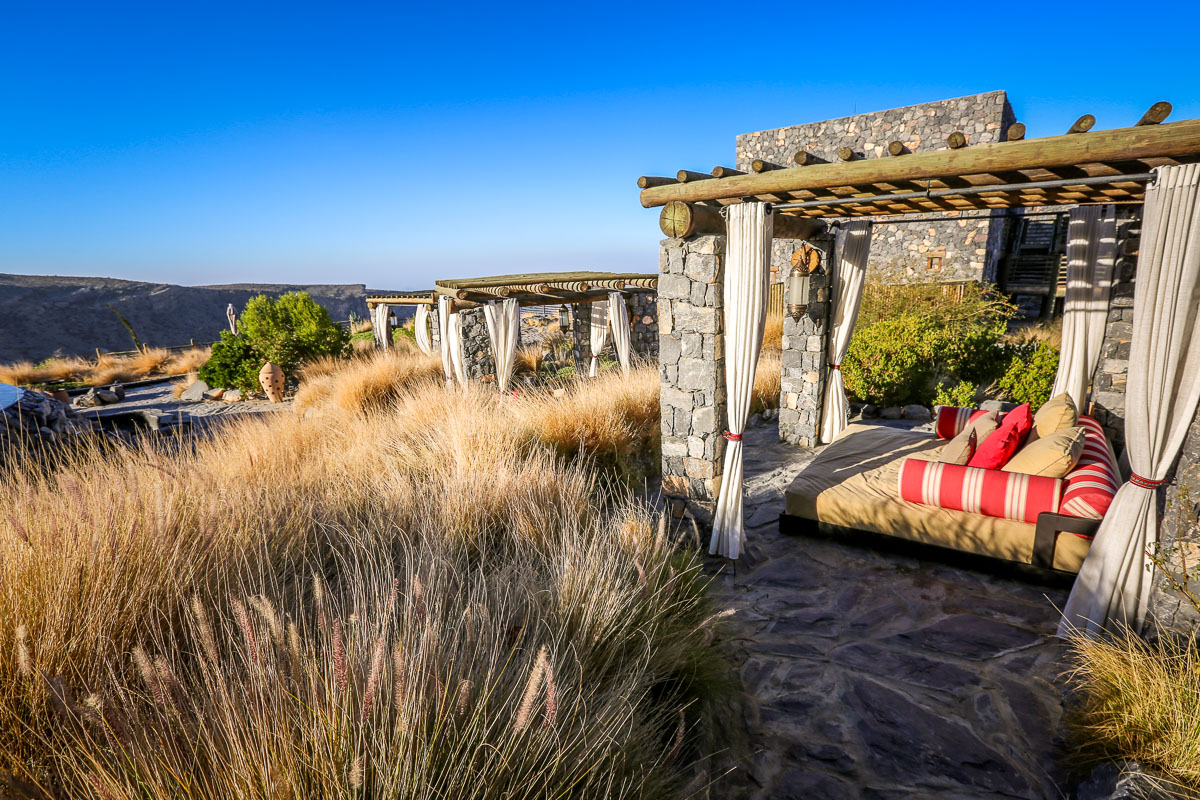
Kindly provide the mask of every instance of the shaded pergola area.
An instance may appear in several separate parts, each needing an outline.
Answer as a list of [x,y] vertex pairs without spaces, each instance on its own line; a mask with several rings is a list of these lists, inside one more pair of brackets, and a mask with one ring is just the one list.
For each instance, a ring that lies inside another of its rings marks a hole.
[[808,163],[804,150],[796,155],[797,167],[756,161],[752,173],[717,166],[710,174],[681,170],[675,178],[642,176],[638,182],[643,207],[671,206],[663,211],[663,220],[681,216],[680,204],[703,209],[750,201],[768,201],[790,216],[828,218],[955,212],[1095,203],[1139,203],[1144,200],[1146,184],[1154,167],[1199,161],[1200,119],[1163,124],[1171,108],[1169,103],[1156,103],[1133,127],[1094,131],[1092,115],[1084,115],[1064,135],[1024,140],[1024,125],[1018,122],[1009,128],[1006,141],[971,146],[967,134],[950,135],[945,149],[910,154],[896,141],[882,158],[853,159],[831,163]]
[[491,301],[503,299],[516,299],[522,306],[565,305],[605,300],[612,291],[625,293],[640,292],[655,292],[659,277],[655,274],[576,271],[553,273],[533,273],[435,281],[434,295],[447,295],[456,301],[456,307],[469,308]]

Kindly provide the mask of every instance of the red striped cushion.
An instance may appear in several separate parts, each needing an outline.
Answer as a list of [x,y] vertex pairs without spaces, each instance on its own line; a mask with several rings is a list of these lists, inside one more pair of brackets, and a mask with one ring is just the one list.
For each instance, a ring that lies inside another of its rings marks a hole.
[[1077,423],[1085,429],[1085,445],[1082,457],[1074,470],[1065,477],[1066,485],[1059,510],[1060,514],[1092,519],[1101,519],[1109,507],[1120,485],[1119,471],[1101,427],[1097,421],[1087,415],[1081,415]]
[[988,412],[978,409],[972,409],[943,406],[939,406],[935,427],[937,437],[941,439],[952,439],[965,428],[969,423],[979,416]]
[[901,499],[945,509],[963,511],[1035,524],[1039,513],[1058,510],[1063,484],[1062,479],[983,469],[906,458],[900,469],[899,490]]

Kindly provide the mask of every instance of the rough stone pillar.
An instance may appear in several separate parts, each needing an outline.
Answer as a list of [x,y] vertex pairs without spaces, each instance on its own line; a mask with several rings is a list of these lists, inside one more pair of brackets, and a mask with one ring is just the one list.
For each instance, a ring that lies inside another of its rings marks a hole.
[[[827,328],[830,311],[829,292],[829,276],[834,260],[830,255],[824,258],[825,274],[811,276],[807,313],[795,322],[787,312],[787,305],[793,302],[787,295],[786,278],[791,268],[790,257],[802,243],[784,240],[774,242],[772,259],[785,281],[785,308],[782,347],[782,367],[780,404],[778,427],[781,440],[804,447],[816,447],[819,443],[821,406],[826,382],[827,368]],[[814,239],[811,244],[833,255],[833,237]]]
[[468,379],[495,382],[495,367],[483,309],[476,308],[468,311],[459,312],[462,323],[462,337],[464,366]]
[[626,300],[631,322],[631,350],[637,360],[656,361],[659,353],[659,330],[656,292],[651,291],[635,291],[628,294]]
[[1141,210],[1140,206],[1127,210],[1118,210],[1117,233],[1117,259],[1114,269],[1114,284],[1110,302],[1108,321],[1097,370],[1093,377],[1091,414],[1103,427],[1116,453],[1120,454],[1124,448],[1125,397],[1133,319],[1134,287],[1137,255],[1140,242]]
[[693,512],[701,521],[709,522],[719,488],[725,444],[722,434],[727,422],[727,403],[724,382],[723,302],[721,280],[727,237],[713,235],[679,239],[666,239],[661,242],[658,311],[663,493],[686,500]]
[[434,304],[430,308],[429,322],[430,328],[431,344],[434,354],[440,354],[441,342],[438,305]]
[[[1159,531],[1159,557],[1174,579],[1194,595],[1200,596],[1200,410],[1192,422],[1176,463],[1166,485],[1159,491],[1158,506],[1161,521]],[[1192,633],[1200,630],[1200,614],[1163,575],[1157,574],[1150,600],[1150,610],[1157,624],[1165,629],[1181,633]]]
[[[582,302],[572,305],[572,326],[574,345],[573,353],[575,362],[576,375],[580,377],[586,377],[590,368],[591,351],[590,340],[591,314],[593,302]],[[607,337],[605,347],[601,352],[610,354],[615,358],[611,335]]]

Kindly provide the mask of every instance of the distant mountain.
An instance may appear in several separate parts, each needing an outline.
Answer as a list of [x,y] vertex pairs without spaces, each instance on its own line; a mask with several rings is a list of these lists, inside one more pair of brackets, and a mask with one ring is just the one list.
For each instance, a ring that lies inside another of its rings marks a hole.
[[249,298],[261,293],[276,296],[291,291],[306,291],[337,320],[347,320],[351,312],[360,318],[368,317],[364,285],[320,285],[240,284],[194,287],[103,278],[13,275],[0,273],[0,363],[21,360],[38,361],[53,355],[94,355],[95,349],[119,351],[132,349],[132,339],[111,308],[116,308],[128,320],[142,342],[149,346],[167,346],[214,341],[227,326],[226,307],[230,302],[240,311]]

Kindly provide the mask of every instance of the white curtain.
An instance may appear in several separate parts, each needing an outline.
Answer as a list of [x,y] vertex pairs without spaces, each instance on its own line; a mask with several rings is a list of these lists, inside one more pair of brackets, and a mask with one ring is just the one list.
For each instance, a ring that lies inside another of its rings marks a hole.
[[[823,403],[821,437],[822,442],[829,443],[846,427],[849,407],[840,366],[851,341],[859,310],[865,281],[871,240],[871,220],[850,220],[841,227],[840,260],[836,270],[835,309],[832,317],[829,356],[831,367],[828,383]],[[803,303],[807,300],[790,300]]]
[[520,323],[520,313],[518,301],[510,298],[499,302],[490,302],[484,308],[485,319],[496,368],[496,383],[498,391],[503,392],[507,391],[511,379],[519,337]]
[[231,332],[235,335],[237,334],[237,328],[236,321],[237,317],[235,309],[232,303],[228,303],[226,312]]
[[1086,411],[1090,378],[1098,362],[1106,326],[1116,249],[1116,219],[1114,205],[1079,205],[1070,211],[1067,252],[1068,263],[1060,361],[1051,397],[1067,392],[1081,413]]
[[630,320],[624,296],[621,292],[609,292],[609,318],[615,347],[622,370],[625,374],[629,371],[631,362],[630,349]]
[[448,385],[454,381],[454,364],[451,352],[451,346],[449,330],[451,317],[456,316],[451,313],[452,298],[444,295],[438,295],[438,315],[440,354],[445,378]]
[[389,349],[391,342],[390,307],[387,304],[381,303],[375,306],[373,318],[373,331],[376,346],[385,350]]
[[462,334],[462,319],[461,312],[454,312],[450,316],[447,328],[447,336],[449,344],[449,351],[454,375],[460,385],[466,385],[467,381],[464,358]]
[[607,338],[608,326],[608,303],[600,302],[590,302],[589,340],[591,356],[589,371],[589,377],[596,377],[598,370],[598,356],[605,346]]
[[414,320],[414,325],[415,341],[422,353],[428,355],[432,355],[432,343],[428,324],[430,314],[429,307],[426,303],[417,305]]
[[1147,189],[1135,287],[1134,316],[1127,389],[1125,434],[1133,478],[1119,490],[1100,527],[1070,595],[1059,630],[1064,635],[1072,625],[1093,634],[1112,623],[1121,622],[1140,628],[1146,613],[1152,579],[1147,551],[1157,541],[1156,485],[1162,482],[1174,464],[1200,399],[1200,164],[1156,168],[1154,183]]
[[723,283],[725,343],[725,375],[728,404],[728,429],[723,472],[714,518],[710,552],[734,559],[739,557],[744,541],[743,498],[743,445],[741,439],[750,410],[755,373],[762,342],[767,308],[773,225],[773,218],[768,207],[759,201],[729,205],[727,222],[728,238]]

